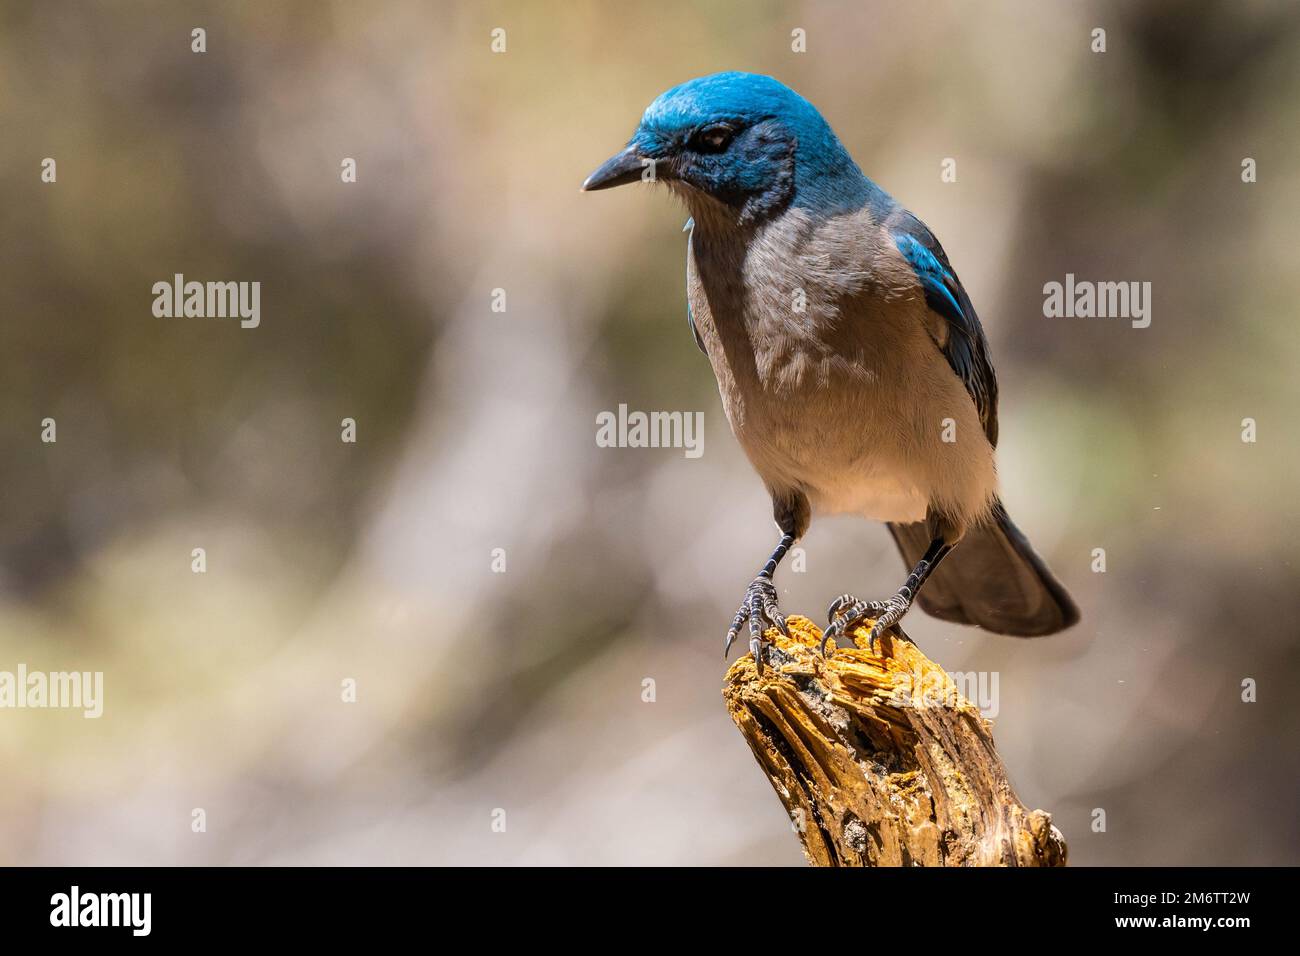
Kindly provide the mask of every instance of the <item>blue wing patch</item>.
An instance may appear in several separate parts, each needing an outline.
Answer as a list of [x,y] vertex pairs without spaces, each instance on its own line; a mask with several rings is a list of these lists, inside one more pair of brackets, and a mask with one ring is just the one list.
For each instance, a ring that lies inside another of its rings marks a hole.
[[941,348],[949,365],[959,377],[974,402],[988,439],[995,447],[997,442],[997,381],[990,359],[987,341],[975,310],[937,240],[921,222],[909,213],[900,210],[887,225],[899,251],[912,267],[921,285],[928,307],[947,321],[951,334]]
[[933,254],[913,236],[908,234],[895,234],[894,239],[900,251],[914,269],[922,285],[927,302],[934,311],[960,326],[965,324],[964,314],[957,298],[959,287],[955,277]]

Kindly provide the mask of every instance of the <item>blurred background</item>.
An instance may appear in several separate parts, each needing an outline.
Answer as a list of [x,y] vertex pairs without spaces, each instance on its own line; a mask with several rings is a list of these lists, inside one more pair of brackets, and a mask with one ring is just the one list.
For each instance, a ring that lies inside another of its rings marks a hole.
[[[1000,468],[1007,506],[1082,605],[1084,623],[1058,638],[1020,642],[911,615],[907,631],[948,670],[999,673],[996,739],[1023,802],[1052,812],[1077,864],[1299,863],[1298,453],[1300,248],[1300,7],[1287,2],[713,3],[60,3],[10,1],[0,11],[0,669],[104,671],[104,711],[0,710],[0,862],[11,864],[801,864],[788,819],[721,704],[722,637],[742,591],[775,542],[768,497],[728,432],[710,369],[685,327],[683,211],[664,190],[579,194],[582,178],[622,145],[659,91],[693,76],[730,68],[774,74],[818,105],[866,172],[928,222],[945,246],[985,322],[1002,386]],[[843,517],[817,522],[804,542],[807,571],[778,573],[784,610],[817,618],[838,592],[892,593],[904,571],[883,527]],[[153,282],[186,279],[262,282],[261,324],[152,316]],[[1043,318],[1043,283],[1079,279],[1152,282],[1152,322]],[[618,408],[704,412],[705,451],[597,448],[595,415]],[[41,182],[43,158],[57,159],[57,183]],[[41,442],[42,419],[56,419],[57,443]],[[1241,702],[1244,679],[1258,681],[1258,703]],[[342,419],[356,419],[357,442],[340,441]],[[207,53],[191,52],[193,28],[205,28]],[[1258,182],[1242,183],[1244,158],[1257,160]],[[1091,52],[1093,28],[1106,29],[1106,53]],[[1245,417],[1257,420],[1258,442],[1241,441]],[[793,29],[806,30],[807,53],[791,52]]]

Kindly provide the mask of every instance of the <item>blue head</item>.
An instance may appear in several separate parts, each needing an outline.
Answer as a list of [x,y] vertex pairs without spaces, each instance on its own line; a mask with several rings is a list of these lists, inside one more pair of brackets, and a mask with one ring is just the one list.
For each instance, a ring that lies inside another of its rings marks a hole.
[[880,191],[864,176],[815,107],[792,90],[769,76],[727,71],[691,80],[662,93],[648,108],[626,149],[601,166],[584,184],[584,190],[600,189],[649,178],[646,168],[652,166],[654,178],[680,188],[693,207],[703,195],[731,211],[739,224],[758,223],[792,205],[822,215],[859,208]]

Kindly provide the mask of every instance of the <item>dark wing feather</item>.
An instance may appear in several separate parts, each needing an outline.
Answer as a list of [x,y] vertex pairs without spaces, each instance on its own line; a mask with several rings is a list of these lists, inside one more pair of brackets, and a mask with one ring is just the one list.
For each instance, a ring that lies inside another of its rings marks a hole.
[[[688,279],[687,300],[686,306],[688,324],[695,342],[700,351],[707,356],[707,352],[696,327],[689,299],[689,281]],[[693,216],[686,221],[682,230],[688,234],[688,248],[692,237],[694,224]]]
[[899,250],[913,268],[922,286],[928,306],[947,321],[951,333],[941,347],[950,366],[961,379],[974,402],[986,434],[992,446],[997,444],[997,382],[989,356],[988,343],[974,308],[939,243],[924,224],[908,212],[899,211],[886,224]]

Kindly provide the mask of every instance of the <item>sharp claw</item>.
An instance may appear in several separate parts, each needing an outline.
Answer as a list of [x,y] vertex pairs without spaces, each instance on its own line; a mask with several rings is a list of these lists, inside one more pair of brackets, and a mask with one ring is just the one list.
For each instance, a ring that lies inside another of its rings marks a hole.
[[868,635],[869,647],[874,654],[876,643],[888,629],[898,623],[910,607],[910,603],[905,604],[892,600],[880,605],[874,610],[877,616]]
[[751,635],[750,644],[759,673],[761,674],[762,668],[761,652],[763,636],[763,631],[760,616],[756,613],[751,615],[750,620],[750,631]]
[[785,637],[789,638],[790,634],[786,619],[781,613],[778,605],[775,600],[765,600],[763,603],[763,613],[776,629],[782,633]]
[[828,624],[833,624],[836,616],[842,608],[852,601],[851,595],[845,594],[836,598],[830,605],[827,610],[827,618]]
[[911,604],[901,604],[897,597],[886,602],[858,600],[850,594],[844,594],[833,601],[827,611],[829,625],[824,633],[822,649],[824,654],[824,642],[828,639],[835,639],[834,647],[838,647],[838,638],[868,620],[873,621],[868,636],[869,646],[874,653],[876,643],[883,633],[902,618]]
[[731,625],[728,630],[726,640],[724,647],[724,661],[728,657],[730,649],[741,628],[750,614],[750,610],[747,603],[743,602],[741,606],[734,617]]
[[769,579],[760,574],[747,588],[745,596],[728,632],[724,648],[724,661],[743,626],[748,622],[751,636],[750,645],[755,654],[756,664],[761,674],[762,668],[761,651],[765,630],[765,622],[769,622],[785,636],[789,638],[791,634],[786,618],[781,614],[775,587]]

